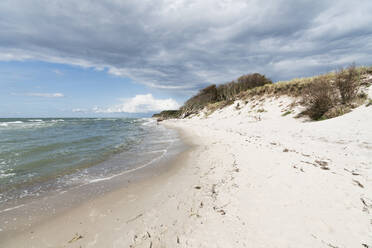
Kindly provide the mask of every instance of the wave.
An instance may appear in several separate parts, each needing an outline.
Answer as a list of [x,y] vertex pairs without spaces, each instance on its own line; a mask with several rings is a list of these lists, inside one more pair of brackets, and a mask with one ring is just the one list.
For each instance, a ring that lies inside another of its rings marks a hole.
[[141,124],[144,126],[151,126],[156,124],[156,120],[149,118],[141,118],[143,119],[140,119],[144,121],[145,122]]
[[159,150],[149,151],[145,153],[151,154],[155,153],[159,153],[164,152],[162,153],[167,152],[167,149],[161,149],[163,150]]
[[3,170],[0,170],[0,179],[5,178],[12,177],[16,175],[16,173],[10,173]]
[[20,208],[26,205],[24,204],[23,204],[13,207],[2,210],[0,212],[1,213],[9,211]]
[[9,122],[2,122],[0,123],[13,124],[21,124],[25,122],[21,121],[11,121]]
[[126,170],[120,173],[106,177],[102,178],[98,178],[89,180],[86,184],[81,185],[81,186],[93,183],[110,180],[116,177],[124,175],[147,167],[155,162],[159,160],[165,156],[167,152],[167,149],[165,149],[161,155],[152,159],[152,160],[146,163],[132,169]]
[[65,120],[53,120],[47,121],[49,120],[35,119],[29,119],[26,121],[10,121],[0,122],[0,127],[5,127],[18,129],[40,127],[48,126],[56,124],[58,122],[62,122]]
[[160,140],[155,140],[148,142],[151,144],[161,144],[168,143],[172,143],[178,140],[176,139],[158,139]]
[[0,122],[0,127],[4,127],[15,126],[19,126],[19,124],[23,124],[25,122],[21,121],[11,121],[7,122]]

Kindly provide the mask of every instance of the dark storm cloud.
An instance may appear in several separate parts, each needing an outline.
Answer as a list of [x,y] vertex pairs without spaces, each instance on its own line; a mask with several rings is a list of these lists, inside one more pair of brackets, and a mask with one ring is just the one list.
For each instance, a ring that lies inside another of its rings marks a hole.
[[109,73],[129,77],[138,82],[154,87],[166,90],[188,91],[199,88],[208,83],[221,83],[235,78],[243,73],[260,72],[276,80],[300,76],[306,76],[330,70],[355,61],[359,64],[372,64],[372,2],[367,0],[347,1],[227,1],[170,1],[166,0],[148,1],[89,0],[91,1],[3,0],[0,4],[0,60],[18,60],[33,59],[107,69]]

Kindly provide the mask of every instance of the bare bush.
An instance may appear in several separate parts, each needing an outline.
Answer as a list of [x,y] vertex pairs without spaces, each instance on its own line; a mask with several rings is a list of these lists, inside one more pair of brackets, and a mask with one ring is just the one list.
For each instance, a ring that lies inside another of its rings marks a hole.
[[217,88],[216,85],[211,85],[199,91],[199,93],[188,100],[186,102],[181,108],[182,112],[187,115],[197,112],[202,109],[209,104],[221,101],[228,103],[233,102],[236,98],[240,92],[259,86],[273,83],[268,79],[265,76],[258,73],[242,75],[237,81],[233,81],[226,84],[219,85]]
[[357,95],[360,86],[359,79],[359,74],[354,64],[353,64],[346,69],[343,69],[339,70],[336,74],[336,85],[339,91],[342,103],[345,104],[351,102]]
[[320,119],[326,112],[336,105],[338,100],[337,93],[334,87],[330,81],[328,81],[326,77],[318,77],[311,82],[308,87],[305,91],[303,97],[303,102],[307,108],[305,112],[308,115],[313,119],[316,120]]
[[217,90],[216,85],[211,85],[199,91],[199,93],[188,100],[185,103],[181,108],[184,113],[186,113],[190,114],[202,109],[208,104],[216,101],[217,99]]
[[250,74],[244,75],[238,78],[237,81],[233,81],[229,83],[220,85],[217,88],[217,100],[220,101],[228,100],[229,101],[233,100],[237,97],[239,93],[247,90],[250,89],[268,84],[272,84],[272,81],[264,76],[258,73],[252,73],[254,74]]
[[257,87],[262,86],[266,84],[271,84],[272,82],[271,80],[266,78],[265,76],[258,73],[256,73],[252,74],[244,75],[238,78],[237,82],[239,91],[243,91]]

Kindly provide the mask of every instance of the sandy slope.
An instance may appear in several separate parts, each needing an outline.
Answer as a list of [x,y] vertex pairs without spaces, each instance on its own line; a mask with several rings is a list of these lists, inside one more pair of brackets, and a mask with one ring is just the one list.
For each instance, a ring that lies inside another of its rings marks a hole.
[[220,247],[304,247],[372,247],[372,107],[361,106],[352,112],[341,117],[319,122],[307,122],[292,118],[299,110],[293,109],[294,113],[283,117],[283,113],[290,108],[291,99],[282,97],[277,99],[271,98],[263,99],[237,104],[216,112],[207,118],[194,118],[189,120],[173,121],[171,123],[200,137],[208,151],[202,154],[205,160],[203,170],[218,168],[219,176],[214,175],[202,180],[208,189],[215,183],[219,192],[213,205],[224,206],[225,215],[220,226],[214,228],[212,233],[204,233]]
[[[124,189],[89,203],[6,243],[4,247],[221,247],[340,247],[372,247],[372,107],[361,106],[348,114],[334,119],[318,122],[307,122],[293,118],[297,110],[286,116],[281,115],[290,108],[291,99],[282,97],[262,99],[232,105],[207,117],[195,117],[191,119],[166,121],[165,125],[180,129],[187,139],[196,146],[174,162],[175,170],[129,189]],[[76,232],[83,237],[69,243]]]

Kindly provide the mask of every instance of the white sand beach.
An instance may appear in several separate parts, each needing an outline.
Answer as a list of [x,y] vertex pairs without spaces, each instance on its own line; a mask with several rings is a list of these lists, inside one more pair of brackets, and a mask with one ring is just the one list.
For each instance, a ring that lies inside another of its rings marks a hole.
[[[163,121],[164,125],[180,130],[186,142],[192,144],[192,148],[172,161],[170,171],[91,201],[43,224],[33,227],[17,236],[2,243],[2,247],[196,247],[359,247],[372,247],[372,107],[361,106],[346,115],[329,120],[314,122],[293,118],[301,110],[291,104],[293,100],[287,97],[272,98],[268,97],[245,102],[237,102],[208,116],[200,115],[188,119]],[[283,116],[290,109],[290,114]]]

